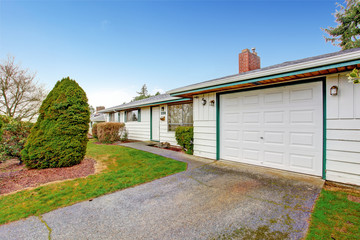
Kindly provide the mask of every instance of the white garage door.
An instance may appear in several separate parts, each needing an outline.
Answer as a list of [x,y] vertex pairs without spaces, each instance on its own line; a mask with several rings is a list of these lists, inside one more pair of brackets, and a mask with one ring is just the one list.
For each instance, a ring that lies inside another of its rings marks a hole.
[[220,109],[221,113],[220,118],[220,159],[229,160],[286,170],[320,176],[322,175],[323,124],[322,87],[322,82],[315,82],[311,83],[294,85],[226,94],[220,96]]

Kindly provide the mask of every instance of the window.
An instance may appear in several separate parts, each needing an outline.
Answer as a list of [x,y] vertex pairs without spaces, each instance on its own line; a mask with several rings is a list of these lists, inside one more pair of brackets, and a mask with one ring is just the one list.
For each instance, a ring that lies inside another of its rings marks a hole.
[[127,122],[136,121],[140,122],[140,109],[136,109],[138,110],[127,111],[126,114],[126,120]]
[[115,114],[113,113],[109,113],[109,122],[114,122],[115,120]]
[[118,112],[118,122],[121,122],[120,116],[120,112]]
[[190,103],[189,104],[185,104],[173,105],[168,106],[168,130],[171,131],[175,131],[176,127],[181,126],[193,126],[193,105],[194,104]]

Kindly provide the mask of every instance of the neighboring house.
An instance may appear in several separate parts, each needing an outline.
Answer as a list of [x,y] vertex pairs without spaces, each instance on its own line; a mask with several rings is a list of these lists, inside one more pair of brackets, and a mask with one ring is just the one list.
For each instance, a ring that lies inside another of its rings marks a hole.
[[[216,79],[179,88],[169,91],[170,95],[161,95],[165,100],[156,100],[156,97],[118,106],[104,111],[110,113],[110,120],[135,119],[140,122],[127,121],[126,126],[129,132],[129,137],[140,140],[154,140],[167,141],[175,145],[174,136],[172,114],[176,115],[174,122],[179,122],[194,126],[194,155],[214,159],[227,160],[318,176],[328,180],[360,185],[360,84],[355,85],[347,80],[346,74],[355,67],[360,68],[360,48],[357,48],[284,63],[260,69],[260,60],[255,51],[244,50],[239,55],[239,74]],[[194,109],[190,121],[184,118],[184,110]],[[159,117],[166,117],[158,124]],[[185,102],[190,107],[184,107]]]
[[93,125],[99,123],[104,122],[106,121],[106,117],[105,114],[101,113],[98,112],[105,109],[106,108],[102,106],[98,106],[97,108],[96,106],[96,111],[95,113],[91,115],[90,120],[90,124],[89,133],[92,133],[92,129]]
[[192,98],[186,98],[172,97],[167,94],[163,94],[117,106],[100,111],[100,113],[106,113],[106,122],[124,122],[128,133],[128,138],[130,139],[146,141],[150,140],[155,141],[168,142],[173,145],[176,145],[175,132],[175,128],[178,126],[193,126],[193,121],[192,116],[193,112],[192,107]]

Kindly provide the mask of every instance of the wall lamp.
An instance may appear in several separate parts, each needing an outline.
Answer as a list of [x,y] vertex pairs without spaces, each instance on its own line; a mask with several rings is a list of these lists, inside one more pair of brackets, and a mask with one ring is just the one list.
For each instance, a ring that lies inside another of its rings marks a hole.
[[338,86],[332,86],[330,89],[330,94],[331,96],[335,96],[338,95]]
[[215,100],[211,100],[210,102],[210,106],[214,106],[215,104]]
[[202,105],[206,105],[207,102],[206,99],[202,98]]

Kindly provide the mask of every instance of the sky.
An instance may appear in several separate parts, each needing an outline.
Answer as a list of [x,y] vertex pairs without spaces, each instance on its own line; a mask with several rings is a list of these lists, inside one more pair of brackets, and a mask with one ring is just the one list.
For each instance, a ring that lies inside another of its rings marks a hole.
[[325,42],[322,27],[336,26],[334,15],[337,0],[267,1],[236,1],[176,0],[88,1],[84,0],[34,1],[0,0],[0,61],[4,61],[9,56],[13,56],[22,67],[36,73],[36,79],[50,91],[58,80],[68,76],[77,81],[87,94],[90,105],[110,107],[130,101],[140,89],[142,85],[146,84],[150,93],[163,92],[179,87],[238,73],[238,55],[242,49],[255,47],[258,54],[261,58],[261,68],[288,61],[339,51],[340,48]]

